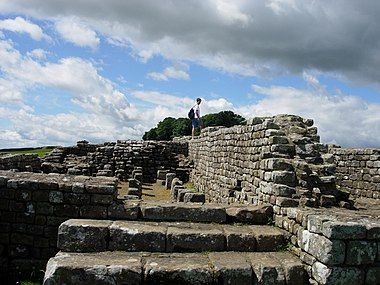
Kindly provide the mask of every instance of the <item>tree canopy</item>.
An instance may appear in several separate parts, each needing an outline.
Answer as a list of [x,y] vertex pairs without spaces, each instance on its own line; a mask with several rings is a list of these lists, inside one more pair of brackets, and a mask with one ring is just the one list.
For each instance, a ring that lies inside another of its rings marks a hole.
[[[191,125],[191,120],[187,118],[176,118],[168,117],[159,122],[157,126],[153,128],[146,132],[143,136],[143,140],[166,140],[164,141],[172,140],[174,137],[191,135],[192,126]],[[241,125],[245,124],[246,120],[241,116],[231,111],[222,111],[218,113],[209,114],[202,116],[203,127],[216,126],[221,126],[230,127],[236,125]]]

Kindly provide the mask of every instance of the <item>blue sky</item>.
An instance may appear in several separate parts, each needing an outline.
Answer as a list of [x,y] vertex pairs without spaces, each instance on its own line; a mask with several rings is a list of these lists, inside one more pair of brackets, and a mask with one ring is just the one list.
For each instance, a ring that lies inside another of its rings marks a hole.
[[323,143],[333,143],[348,147],[380,147],[380,98],[379,94],[380,72],[380,23],[378,16],[380,5],[377,1],[320,1],[296,0],[234,1],[218,0],[196,1],[156,1],[84,0],[80,1],[4,0],[0,2],[0,148],[48,145],[72,145],[78,140],[86,139],[92,142],[113,141],[117,139],[140,139],[143,133],[168,116],[185,117],[197,96],[204,99],[201,106],[202,114],[231,110],[246,117],[265,116],[288,113],[314,119]]

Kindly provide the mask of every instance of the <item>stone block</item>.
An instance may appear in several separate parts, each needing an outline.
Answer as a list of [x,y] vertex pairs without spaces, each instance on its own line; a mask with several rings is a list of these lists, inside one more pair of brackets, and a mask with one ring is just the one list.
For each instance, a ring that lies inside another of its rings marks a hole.
[[254,224],[267,224],[269,219],[273,215],[273,210],[272,206],[268,205],[262,205],[260,206],[245,206],[227,207],[226,210],[227,217],[230,221]]
[[184,189],[178,189],[177,196],[177,201],[180,202],[184,202],[184,197],[186,193],[191,193],[194,191],[190,189],[182,188]]
[[307,220],[307,230],[313,233],[321,234],[323,229],[323,223],[329,221],[335,217],[331,216],[316,214],[317,215],[311,214],[313,215],[308,215]]
[[262,252],[267,251],[275,251],[286,243],[286,232],[277,228],[270,226],[266,226],[262,225],[260,226],[249,226],[250,229],[256,240],[257,250],[258,251]]
[[226,241],[226,247],[227,251],[245,251],[249,252],[252,251],[256,251],[256,238],[252,233],[251,229],[245,226],[227,225],[223,225],[223,230],[225,235]]
[[205,194],[201,193],[194,192],[190,193],[185,193],[184,198],[184,202],[187,203],[191,202],[198,203],[205,203]]
[[214,272],[217,284],[252,284],[253,280],[251,265],[247,261],[245,256],[239,253],[233,252],[213,252],[208,255],[208,257],[214,269]]
[[80,208],[79,215],[82,219],[83,218],[104,219],[107,218],[107,207],[103,206],[95,205],[85,205],[81,207]]
[[376,259],[377,255],[377,244],[376,242],[364,241],[348,241],[347,246],[347,250],[346,259],[345,263],[349,265],[360,265],[373,264]]
[[366,235],[366,229],[365,225],[355,222],[339,222],[329,221],[323,223],[322,232],[325,237],[332,239],[365,239]]
[[177,201],[178,199],[178,191],[181,189],[185,189],[184,186],[180,185],[174,185],[176,186],[172,186],[170,194],[172,202],[173,201]]
[[158,170],[157,173],[157,179],[160,180],[166,180],[166,175],[168,172],[168,170]]
[[108,207],[107,212],[108,218],[113,219],[132,220],[136,220],[138,219],[139,211],[139,203],[134,202],[122,203],[114,202]]
[[285,277],[285,273],[283,267],[282,269],[281,263],[274,258],[273,254],[269,253],[247,253],[248,260],[251,264],[253,272],[253,284],[284,285],[286,284]]
[[165,252],[165,246],[167,227],[164,223],[144,222],[134,222],[120,221],[116,221],[112,223],[109,229],[110,233],[109,249],[113,251],[119,250],[132,251],[164,252]]
[[317,284],[326,285],[342,284],[349,285],[354,285],[363,284],[364,280],[364,272],[362,269],[353,267],[329,267],[319,262],[315,262],[312,267],[312,277],[319,283]]
[[88,220],[76,219],[72,219],[66,221],[59,226],[58,231],[58,238],[57,245],[59,249],[68,252],[86,252],[103,251],[107,250],[108,227],[113,223],[110,221]]
[[58,191],[50,191],[49,194],[49,202],[54,203],[62,203],[64,199],[63,194],[62,192]]
[[345,257],[345,243],[340,240],[331,240],[323,236],[316,234],[310,232],[306,230],[301,230],[303,231],[299,231],[298,243],[302,249],[310,254],[325,264],[334,265],[343,264]]
[[90,195],[88,194],[67,193],[66,193],[63,194],[63,199],[64,203],[72,204],[77,205],[86,205],[90,204]]
[[145,259],[144,274],[144,279],[147,284],[213,284],[213,272],[209,264],[209,260],[206,256],[198,254],[174,254],[176,255],[166,256],[148,257]]
[[380,267],[369,267],[366,272],[365,283],[365,285],[379,284],[380,282]]
[[277,184],[282,184],[290,186],[295,186],[296,176],[295,178],[295,173],[290,171],[274,171],[271,173],[271,177],[270,181],[272,181]]
[[278,252],[272,255],[280,262],[284,271],[285,278],[286,284],[299,285],[303,285],[308,283],[308,279],[309,277],[305,269],[305,266],[300,259],[296,256],[288,252]]
[[141,254],[116,252],[102,252],[98,253],[59,253],[54,257],[49,260],[47,265],[43,284],[47,285],[64,284],[81,284],[86,285],[109,284],[123,284],[127,281],[128,284],[142,284],[142,267]]
[[170,223],[168,225],[166,247],[166,252],[185,252],[208,251],[221,251],[225,249],[225,238],[222,229],[219,225],[208,224],[186,223]]
[[167,173],[166,176],[166,180],[165,185],[166,189],[169,189],[167,190],[171,189],[172,182],[173,180],[176,176],[176,174],[174,173]]

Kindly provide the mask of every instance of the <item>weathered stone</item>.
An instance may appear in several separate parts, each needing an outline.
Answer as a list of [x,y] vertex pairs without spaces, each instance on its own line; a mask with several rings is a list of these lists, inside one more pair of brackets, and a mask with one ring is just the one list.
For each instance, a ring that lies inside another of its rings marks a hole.
[[366,228],[364,225],[354,222],[339,222],[329,221],[323,223],[322,233],[325,236],[332,239],[362,239],[366,237]]
[[109,228],[110,235],[109,248],[111,250],[140,251],[161,252],[165,252],[165,246],[167,227],[166,225],[161,223],[147,222],[135,222],[119,221],[115,221]]
[[248,253],[247,256],[251,264],[253,271],[253,277],[254,281],[253,284],[285,285],[285,272],[280,263],[275,258],[271,253]]
[[166,248],[167,252],[177,252],[214,251],[220,251],[224,250],[225,246],[224,238],[224,234],[221,227],[217,225],[212,225],[192,223],[168,223],[167,235]]
[[365,281],[365,285],[367,285],[378,284],[380,279],[380,267],[370,267],[367,269]]
[[149,257],[145,259],[144,274],[144,279],[146,283],[151,284],[209,284],[213,284],[213,272],[209,265],[209,261],[206,256],[190,254],[174,254],[170,256],[165,256]]
[[62,203],[63,201],[63,193],[59,191],[50,191],[49,194],[49,202],[54,203]]
[[320,261],[326,264],[330,265],[343,264],[345,257],[345,242],[338,240],[330,240],[323,236],[317,234],[311,233],[307,230],[299,231],[298,243],[302,249],[315,257]]
[[364,280],[364,273],[362,269],[351,267],[328,267],[322,263],[318,262],[315,262],[312,267],[312,275],[315,280],[320,284],[325,285],[334,285],[343,284],[352,285],[363,284]]
[[273,210],[272,206],[268,205],[262,205],[260,206],[245,206],[227,207],[226,210],[227,218],[232,221],[236,222],[240,222],[254,224],[267,224],[269,219],[273,214]]
[[109,218],[113,219],[130,220],[136,220],[138,219],[139,209],[139,203],[134,202],[122,203],[115,202],[109,206],[107,210],[108,219]]
[[167,190],[171,189],[172,182],[173,180],[176,176],[176,174],[174,173],[167,173],[166,176],[166,180],[165,185],[166,189],[169,189]]
[[258,251],[275,251],[284,244],[286,240],[285,237],[285,233],[284,231],[274,227],[270,226],[249,226],[250,229],[256,240],[257,250]]
[[299,285],[307,284],[308,282],[308,277],[307,273],[305,269],[305,265],[295,256],[290,253],[286,252],[280,252],[273,254],[273,255],[281,264],[284,270],[284,272],[286,284]]
[[184,196],[184,202],[187,203],[191,202],[196,203],[204,203],[205,201],[205,194],[201,193],[191,192],[193,193],[185,193]]
[[240,253],[230,252],[216,252],[214,253],[209,253],[208,257],[214,269],[217,281],[217,284],[252,284],[252,271],[250,263],[248,263],[246,257]]
[[142,284],[142,269],[141,254],[132,253],[110,252],[103,252],[99,253],[89,253],[85,254],[77,253],[58,253],[55,257],[50,259],[47,265],[43,285],[70,284],[96,285],[99,284],[125,284],[126,281],[129,284]]
[[205,222],[209,222],[222,223],[226,221],[226,215],[225,208],[220,205],[206,204],[202,205],[196,204],[186,204],[162,203],[141,203],[140,206],[143,218],[147,220],[173,221],[182,221]]
[[377,243],[375,242],[363,241],[349,241],[347,244],[347,250],[346,259],[345,263],[349,265],[359,265],[370,264],[374,263],[375,260],[377,255]]
[[108,228],[112,222],[110,221],[86,220],[72,219],[61,224],[58,230],[58,239],[57,244],[59,249],[69,252],[84,252],[105,251],[107,247]]
[[251,229],[246,226],[228,225],[223,225],[223,229],[226,239],[226,247],[228,251],[256,251],[256,239],[251,230]]

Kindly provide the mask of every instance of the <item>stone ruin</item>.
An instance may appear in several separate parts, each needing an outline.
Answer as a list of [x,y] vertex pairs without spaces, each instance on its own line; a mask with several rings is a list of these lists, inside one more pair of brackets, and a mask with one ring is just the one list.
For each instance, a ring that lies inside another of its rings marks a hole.
[[[272,117],[251,118],[245,126],[205,128],[196,139],[178,138],[171,142],[120,141],[95,145],[82,141],[73,147],[59,147],[42,160],[33,156],[33,166],[29,156],[9,156],[4,160],[0,159],[0,279],[11,284],[23,278],[44,277],[44,284],[155,284],[380,284],[380,149],[348,149],[322,144],[312,120],[290,115],[279,115]],[[170,192],[171,201],[145,201],[140,190],[144,184],[155,181]],[[128,181],[128,195],[120,196],[118,188],[119,181]],[[193,187],[185,187],[189,179]]]

